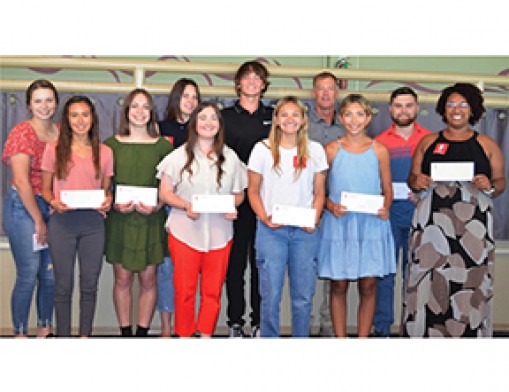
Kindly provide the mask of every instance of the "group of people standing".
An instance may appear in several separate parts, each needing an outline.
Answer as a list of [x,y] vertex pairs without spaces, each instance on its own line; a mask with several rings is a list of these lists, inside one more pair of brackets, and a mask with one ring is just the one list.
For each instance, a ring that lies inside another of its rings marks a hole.
[[[447,126],[442,132],[430,132],[415,122],[419,109],[416,92],[405,86],[391,93],[389,108],[394,124],[374,139],[365,134],[374,112],[363,95],[349,94],[336,110],[339,83],[333,73],[323,72],[313,77],[313,102],[308,108],[294,96],[282,97],[273,109],[261,100],[270,83],[267,69],[256,60],[241,64],[234,78],[238,101],[221,111],[214,102],[202,102],[197,83],[184,77],[175,83],[170,93],[164,121],[157,121],[153,99],[145,89],[134,89],[125,99],[118,132],[101,143],[99,139],[99,124],[93,103],[86,96],[73,96],[66,100],[59,124],[52,121],[58,105],[58,92],[48,80],[37,80],[28,87],[25,101],[33,116],[11,130],[1,160],[12,168],[13,181],[4,204],[4,224],[16,266],[16,278],[11,301],[14,336],[27,336],[29,306],[37,286],[38,337],[52,335],[52,313],[55,306],[56,336],[71,336],[71,303],[76,255],[79,263],[79,336],[92,336],[98,282],[104,254],[114,270],[113,298],[121,336],[147,336],[155,310],[160,311],[162,337],[212,337],[217,324],[223,283],[226,287],[229,337],[280,337],[280,306],[285,276],[288,272],[292,317],[292,337],[309,337],[312,305],[318,276],[323,282],[324,297],[320,309],[320,336],[347,337],[347,293],[350,281],[358,282],[357,336],[389,336],[394,319],[394,279],[401,249],[404,284],[401,334],[405,336],[490,336],[494,253],[492,198],[505,190],[503,155],[494,140],[471,129],[485,111],[481,91],[471,84],[459,83],[443,90],[436,108]],[[444,162],[473,163],[472,178],[434,181],[431,165]],[[94,208],[72,208],[61,199],[64,191],[100,191],[101,200]],[[204,212],[195,207],[195,195],[229,196],[232,201],[231,211]],[[374,211],[348,210],[345,193],[376,197],[380,204]],[[118,199],[119,187],[139,187],[157,193],[153,203]],[[250,289],[250,331],[245,331],[245,274],[249,265]],[[312,216],[303,225],[274,215],[286,207],[292,214]],[[139,297],[133,300],[132,289],[135,274],[139,282]],[[134,301],[139,311],[134,329],[131,312]],[[198,283],[200,296],[198,313],[195,308]]]

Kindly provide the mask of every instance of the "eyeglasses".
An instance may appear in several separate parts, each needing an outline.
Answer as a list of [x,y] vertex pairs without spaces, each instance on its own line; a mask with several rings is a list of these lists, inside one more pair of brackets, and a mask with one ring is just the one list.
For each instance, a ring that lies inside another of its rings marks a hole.
[[458,108],[456,107],[464,108],[468,108],[469,106],[468,102],[463,101],[461,102],[447,102],[446,105],[447,108]]

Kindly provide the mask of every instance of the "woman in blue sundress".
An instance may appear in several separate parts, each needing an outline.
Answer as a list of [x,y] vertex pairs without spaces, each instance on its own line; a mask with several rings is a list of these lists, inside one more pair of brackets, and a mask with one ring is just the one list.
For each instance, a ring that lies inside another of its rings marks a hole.
[[[376,278],[395,272],[396,268],[394,245],[389,220],[389,209],[393,199],[389,155],[385,146],[366,135],[365,131],[372,118],[372,107],[362,95],[350,94],[341,102],[339,113],[339,119],[346,129],[345,136],[328,144],[325,148],[329,165],[328,184],[328,196],[321,225],[321,240],[318,261],[318,273],[320,278],[331,280],[331,314],[335,337],[346,337],[346,298],[350,281],[357,281],[360,299],[358,307],[357,330],[359,337],[368,337],[370,332],[376,303]],[[383,196],[383,206],[374,213],[349,211],[345,204],[341,204],[341,196],[343,192],[349,192]]]

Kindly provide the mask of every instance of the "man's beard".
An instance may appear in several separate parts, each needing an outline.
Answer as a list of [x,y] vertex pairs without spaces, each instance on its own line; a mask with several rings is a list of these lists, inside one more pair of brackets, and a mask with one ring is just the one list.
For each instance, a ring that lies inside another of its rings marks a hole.
[[391,117],[393,121],[397,126],[404,127],[411,125],[416,120],[416,116],[412,117],[406,117],[405,119],[401,120],[392,116]]

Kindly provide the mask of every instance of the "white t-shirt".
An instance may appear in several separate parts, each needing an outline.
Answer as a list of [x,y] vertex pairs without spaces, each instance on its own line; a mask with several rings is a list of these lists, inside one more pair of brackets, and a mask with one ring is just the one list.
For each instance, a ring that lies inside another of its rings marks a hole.
[[[184,144],[168,155],[157,165],[157,177],[160,178],[164,175],[168,175],[174,187],[174,193],[183,200],[190,202],[193,194],[221,195],[239,193],[247,189],[247,169],[237,156],[233,150],[225,145],[223,151],[225,160],[222,166],[224,171],[221,181],[221,186],[218,190],[217,177],[217,168],[214,161],[206,157],[198,147],[194,148],[195,158],[191,166],[193,174],[190,179],[188,171],[182,172],[182,182],[180,173],[187,160],[187,156]],[[176,238],[194,249],[206,252],[211,250],[224,248],[233,235],[233,228],[232,221],[226,219],[222,213],[202,213],[196,221],[188,218],[185,210],[172,208],[165,226]]]
[[295,178],[294,160],[297,154],[297,148],[288,149],[280,148],[280,158],[279,171],[275,171],[273,167],[273,159],[271,151],[268,147],[270,141],[266,140],[257,143],[252,150],[248,163],[248,169],[259,174],[263,177],[260,188],[260,196],[264,207],[267,214],[271,216],[273,207],[276,204],[287,206],[312,208],[314,196],[314,177],[315,173],[327,170],[328,166],[325,152],[323,147],[319,143],[312,141],[308,141],[309,156],[306,163],[306,167],[302,169],[299,177]]

